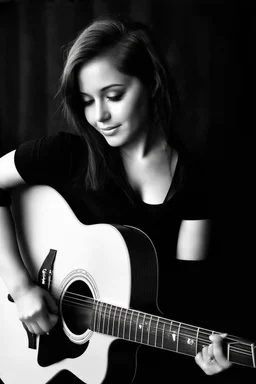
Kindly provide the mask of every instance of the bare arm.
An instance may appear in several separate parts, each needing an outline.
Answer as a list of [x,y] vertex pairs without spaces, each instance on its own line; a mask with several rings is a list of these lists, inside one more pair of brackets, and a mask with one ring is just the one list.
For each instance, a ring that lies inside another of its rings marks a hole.
[[182,221],[180,228],[178,241],[177,248],[177,259],[184,260],[193,260],[197,261],[201,260],[205,260],[207,255],[209,243],[210,235],[210,220],[186,220]]
[[[5,283],[9,292],[16,303],[19,319],[25,323],[30,331],[37,334],[48,332],[57,321],[57,316],[49,312],[57,313],[57,307],[50,295],[45,291],[37,286],[31,279],[30,276],[23,263],[19,250],[16,237],[15,228],[10,208],[5,206],[0,206],[0,275]],[[7,191],[15,188],[25,183],[19,174],[15,166],[14,159],[15,150],[0,158],[0,188]]]
[[[206,259],[209,248],[211,225],[210,220],[186,220],[181,223],[177,248],[177,257],[179,260],[198,261],[202,261]],[[212,342],[212,344],[203,348],[202,351],[198,352],[195,358],[196,362],[203,371],[208,375],[214,375],[223,371],[231,367],[232,365],[226,358],[223,351],[222,342],[225,335],[222,336],[218,335],[213,335],[209,337]]]
[[0,274],[4,281],[14,300],[21,294],[23,290],[29,289],[31,285],[31,280],[29,275],[21,259],[16,239],[14,225],[10,211],[9,207],[0,207],[0,252],[1,256],[0,261]]
[[[25,268],[20,256],[14,229],[14,225],[9,207],[0,207],[0,252],[1,256],[0,263],[0,274],[5,282],[9,291],[12,295],[14,299],[21,291],[31,285],[30,278]],[[20,185],[25,183],[16,169],[14,162],[14,158],[15,150],[0,158],[0,188],[4,190],[10,190]]]

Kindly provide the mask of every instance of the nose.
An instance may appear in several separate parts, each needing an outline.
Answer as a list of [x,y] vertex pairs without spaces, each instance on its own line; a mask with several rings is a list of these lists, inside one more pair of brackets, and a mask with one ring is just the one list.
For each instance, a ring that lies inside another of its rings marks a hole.
[[95,115],[96,122],[104,122],[110,119],[110,112],[108,108],[108,107],[105,102],[101,101],[100,100],[97,104],[96,102],[96,108],[95,112],[96,116]]

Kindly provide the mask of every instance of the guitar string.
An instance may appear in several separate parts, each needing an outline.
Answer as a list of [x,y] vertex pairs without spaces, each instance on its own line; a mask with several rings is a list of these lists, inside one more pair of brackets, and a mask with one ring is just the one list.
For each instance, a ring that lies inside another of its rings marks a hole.
[[[94,309],[97,308],[98,304],[101,304],[106,307],[111,305],[115,307],[120,311],[129,311],[136,312],[140,314],[145,315],[149,317],[154,317],[159,319],[159,321],[165,324],[171,322],[179,324],[182,324],[182,328],[188,329],[189,330],[194,329],[196,333],[199,327],[201,329],[199,334],[205,334],[207,337],[210,334],[218,333],[208,329],[195,326],[184,323],[179,322],[175,320],[165,319],[160,317],[156,315],[152,315],[138,310],[134,310],[129,308],[122,308],[112,304],[103,302],[99,300],[86,296],[69,291],[66,291],[63,301],[64,299],[66,302],[66,297],[72,299],[76,299],[73,301],[68,301],[71,303],[78,304],[82,307],[90,308]],[[228,335],[225,339],[231,340],[235,342],[243,342],[240,338],[232,335]],[[248,341],[248,344],[253,344]],[[218,334],[222,334],[219,331]],[[78,296],[82,299],[76,297]],[[79,304],[78,299],[80,302]]]
[[[115,328],[115,324],[120,321],[125,319],[125,316],[120,316],[116,315],[112,317],[105,314],[103,315],[105,323],[105,320],[109,321],[114,320],[112,324]],[[150,332],[153,336],[155,339],[155,335],[161,331],[162,331],[165,335],[167,331],[165,327],[161,328],[158,326],[153,328],[151,324],[150,326]],[[243,355],[251,357],[251,351],[249,354],[246,350],[233,345],[232,347],[232,351],[230,352],[236,352],[240,354],[241,355]],[[187,339],[193,339],[193,336],[187,334],[182,332],[170,331],[170,335],[176,334],[179,337],[184,337]],[[205,346],[205,344],[210,345],[211,343],[207,337],[207,339],[201,338],[203,337],[199,337],[197,338],[198,344],[202,343],[203,345],[201,346]],[[132,324],[131,325],[131,331],[136,331],[136,328],[138,328],[137,319],[134,319]],[[102,328],[101,324],[98,326],[96,326],[95,332],[103,333],[107,334],[111,336],[116,336],[110,333],[102,331],[96,329],[98,328]],[[74,302],[65,301],[65,305],[70,306],[74,306]],[[146,343],[141,341],[139,342],[143,344],[151,345],[150,343]],[[116,335],[117,337],[121,338],[125,338],[121,336],[119,336],[121,335]],[[101,316],[100,319],[100,323],[102,319],[102,317]],[[126,331],[124,328],[122,333]],[[89,305],[88,308],[92,308]],[[96,322],[98,323],[98,321],[96,318]],[[163,322],[164,326],[167,322],[165,323]],[[120,334],[120,331],[116,332]],[[103,329],[104,327],[104,323],[103,324]],[[130,340],[133,341],[135,340]]]
[[[160,318],[154,315],[145,314],[145,321],[146,316],[151,317],[155,317],[159,319],[157,328],[150,326],[151,331],[156,334],[159,330],[163,331],[165,327],[161,328],[158,324],[163,325],[171,324],[173,327],[173,323],[177,323],[175,327],[179,328],[178,321],[169,321],[171,320],[164,321]],[[118,317],[118,321],[124,320],[126,315],[122,315],[122,311],[126,311],[126,309],[119,308],[115,306],[116,312],[114,317],[109,316],[104,313],[104,319],[115,319],[115,317]],[[209,345],[211,343],[208,338],[209,334],[205,332],[199,331],[199,337],[197,337],[197,341]],[[93,307],[97,308],[97,304],[90,305],[86,305],[63,299],[64,302],[71,306],[79,306],[83,308],[88,308],[93,309]],[[236,346],[232,346],[233,349],[232,352],[239,351],[251,357],[251,353],[249,353],[245,350]],[[229,340],[231,342],[243,342],[237,338],[227,337],[225,341]],[[189,338],[194,338],[187,334],[183,332],[179,332],[179,336]],[[190,332],[192,330],[188,327],[182,326],[182,330],[186,332],[186,328]],[[143,312],[131,310],[139,314]],[[207,335],[207,339],[203,338],[203,334]],[[111,304],[101,303],[106,306]],[[169,333],[175,333],[173,331]],[[105,311],[103,309],[101,312]],[[96,301],[92,301],[93,303]],[[120,315],[121,312],[121,317]],[[212,330],[211,333],[212,335]]]
[[[68,302],[64,297],[70,297],[73,301],[69,301],[70,305],[83,307],[84,308],[97,309],[98,304],[102,305],[106,307],[112,304],[105,303],[93,298],[73,292],[67,290],[64,295],[63,301]],[[158,324],[165,326],[166,324],[175,323],[182,325],[182,329],[186,329],[190,332],[192,328],[196,330],[197,333],[200,328],[199,335],[200,337],[196,337],[198,341],[203,343],[210,344],[210,342],[208,338],[210,333],[211,335],[217,332],[207,329],[190,325],[176,321],[167,319],[166,320],[162,318],[155,315],[151,315],[146,313],[145,312],[145,316],[158,318]],[[224,339],[232,344],[238,342],[245,344],[242,340],[235,336],[229,335]],[[140,317],[140,314],[144,314],[143,312],[136,310],[122,308],[117,306],[113,305],[121,314],[122,311],[129,311],[136,312]],[[190,337],[191,339],[191,336],[179,332],[179,336]],[[238,351],[245,351],[241,348],[231,346]],[[252,343],[249,341],[247,346],[251,348]],[[63,291],[57,288],[57,292],[60,293]],[[206,340],[200,336],[204,336],[205,333]],[[251,356],[251,353],[245,353],[249,356]],[[50,285],[52,285],[52,280]],[[77,302],[80,301],[80,303]]]

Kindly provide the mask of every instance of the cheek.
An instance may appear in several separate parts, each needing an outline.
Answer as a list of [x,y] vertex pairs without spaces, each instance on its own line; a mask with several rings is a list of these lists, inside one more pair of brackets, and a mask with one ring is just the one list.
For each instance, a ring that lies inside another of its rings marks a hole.
[[132,122],[136,117],[138,109],[137,102],[136,104],[132,98],[131,100],[127,100],[116,108],[115,109],[115,114],[116,118],[118,118],[124,121],[128,121]]
[[130,98],[126,104],[126,114],[129,119],[139,122],[143,122],[149,111],[147,96],[142,92]]
[[129,119],[135,123],[138,124],[143,124],[147,118],[148,114],[148,109],[147,102],[146,104],[144,99],[142,103],[141,100],[131,105],[129,112]]

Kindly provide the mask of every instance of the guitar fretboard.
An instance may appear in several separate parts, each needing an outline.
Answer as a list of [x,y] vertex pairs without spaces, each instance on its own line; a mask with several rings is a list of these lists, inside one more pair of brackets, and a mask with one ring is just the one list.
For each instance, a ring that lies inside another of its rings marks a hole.
[[[123,308],[95,300],[93,305],[94,309],[93,311],[91,329],[96,332],[109,335],[130,341],[187,355],[194,356],[205,346],[210,344],[209,336],[217,332],[198,327],[152,315],[135,310]],[[226,352],[228,360],[234,363],[244,365],[255,368],[255,345],[238,338],[229,336],[225,340],[227,348]]]

